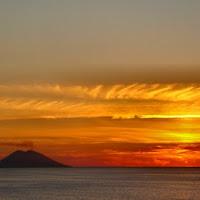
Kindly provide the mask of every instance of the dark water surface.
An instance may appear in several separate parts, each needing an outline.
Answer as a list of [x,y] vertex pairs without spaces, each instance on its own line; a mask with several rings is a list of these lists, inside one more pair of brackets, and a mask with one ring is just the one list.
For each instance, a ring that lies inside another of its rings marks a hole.
[[0,200],[52,200],[75,199],[92,199],[96,200],[107,199],[121,200],[125,199],[142,200],[200,200],[200,168],[67,168],[63,169],[55,168],[50,169],[0,169]]

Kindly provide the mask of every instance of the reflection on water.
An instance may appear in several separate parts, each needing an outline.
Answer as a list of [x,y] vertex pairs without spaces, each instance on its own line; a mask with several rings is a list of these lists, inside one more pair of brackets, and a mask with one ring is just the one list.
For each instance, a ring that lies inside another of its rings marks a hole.
[[101,200],[102,199],[116,199],[151,200],[200,200],[200,168],[66,168],[62,169],[56,168],[57,169],[50,168],[52,169],[0,169],[0,200],[45,200],[83,199]]

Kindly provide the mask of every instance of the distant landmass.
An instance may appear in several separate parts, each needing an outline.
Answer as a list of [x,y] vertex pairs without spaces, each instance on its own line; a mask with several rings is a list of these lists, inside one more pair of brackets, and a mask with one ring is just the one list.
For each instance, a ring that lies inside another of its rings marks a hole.
[[71,167],[57,162],[40,153],[31,150],[27,151],[24,151],[18,150],[8,156],[2,160],[0,162],[0,168],[43,168],[48,167],[46,168],[61,167]]

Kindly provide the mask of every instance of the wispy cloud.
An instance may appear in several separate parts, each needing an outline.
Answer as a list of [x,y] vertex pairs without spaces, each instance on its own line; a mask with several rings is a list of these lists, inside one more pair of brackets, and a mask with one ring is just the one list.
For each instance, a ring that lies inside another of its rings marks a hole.
[[108,86],[101,85],[89,86],[69,86],[45,84],[37,85],[0,85],[0,102],[1,118],[18,118],[45,117],[49,118],[90,116],[93,117],[97,116],[130,117],[137,115],[151,116],[155,115],[159,116],[164,115],[180,115],[195,116],[199,115],[200,111],[199,107],[200,103],[200,86],[197,84],[139,84],[135,83],[130,85],[121,85],[123,84]]
[[78,85],[74,86],[52,85],[47,84],[41,85],[0,85],[1,96],[8,95],[16,97],[19,96],[35,97],[39,97],[40,95],[55,98],[61,97],[65,97],[90,99],[102,99],[106,100],[115,99],[130,99],[137,100],[135,99],[150,100],[163,100],[172,101],[197,100],[200,96],[200,86],[197,84],[139,84],[135,83],[130,85],[124,85],[122,84],[110,86],[99,85],[93,86],[84,86]]

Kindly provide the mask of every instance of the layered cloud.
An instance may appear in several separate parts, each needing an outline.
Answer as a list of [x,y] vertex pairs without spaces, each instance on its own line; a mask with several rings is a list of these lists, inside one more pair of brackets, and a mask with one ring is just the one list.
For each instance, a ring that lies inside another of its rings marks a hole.
[[5,155],[17,149],[26,149],[31,148],[37,151],[42,152],[58,161],[75,166],[200,166],[199,152],[200,148],[200,138],[199,134],[200,128],[200,119],[145,119],[141,118],[127,119],[114,119],[110,117],[100,117],[96,118],[80,118],[46,119],[0,120],[0,131],[1,135],[0,142],[0,149]]

